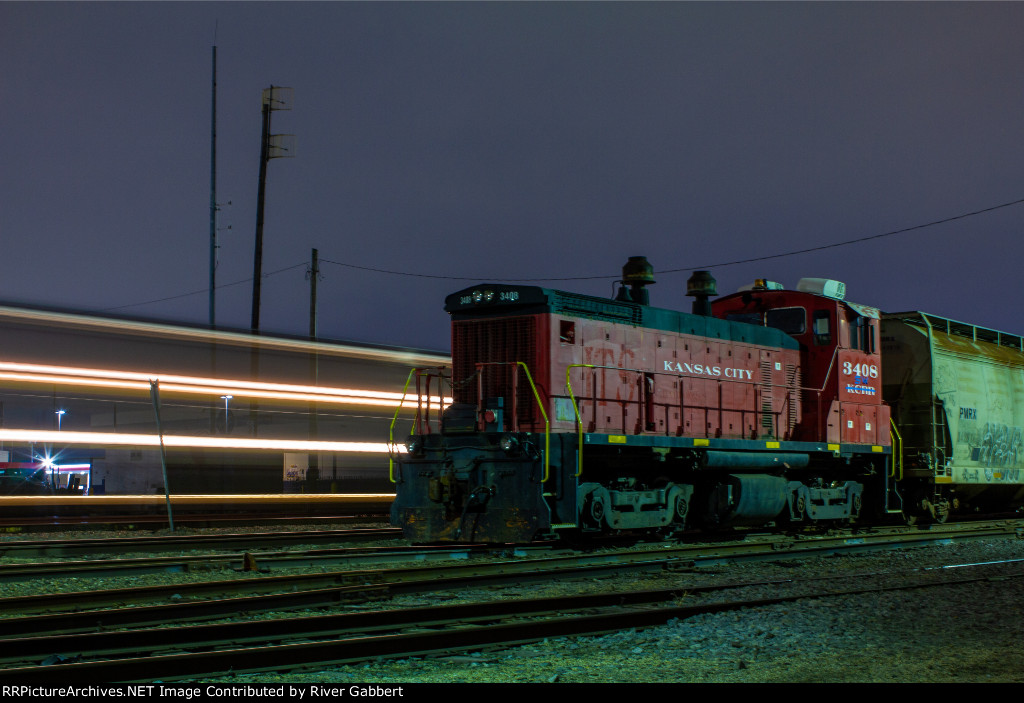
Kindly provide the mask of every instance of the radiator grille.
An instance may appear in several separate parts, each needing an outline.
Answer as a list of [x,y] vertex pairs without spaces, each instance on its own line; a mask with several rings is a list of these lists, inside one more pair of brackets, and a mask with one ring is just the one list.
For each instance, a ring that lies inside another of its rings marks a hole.
[[[477,403],[477,387],[482,384],[484,398],[502,397],[507,417],[512,407],[513,366],[485,366],[479,377],[475,376],[477,363],[524,361],[532,373],[536,373],[536,317],[514,317],[507,318],[453,321],[453,398],[458,403]],[[517,403],[519,422],[532,422],[535,402],[525,374],[520,371]]]
[[552,291],[552,312],[580,317],[617,322],[624,322],[635,325],[642,324],[642,308],[638,305],[610,300],[601,299],[559,291]]
[[761,426],[764,434],[770,436],[774,436],[775,421],[773,409],[772,366],[771,361],[765,360],[760,361],[760,371],[762,387],[761,396]]
[[799,389],[801,382],[801,376],[799,368],[791,364],[787,364],[786,369],[786,373],[788,393],[788,416],[787,435],[791,435],[796,427],[797,423],[797,399],[799,396]]

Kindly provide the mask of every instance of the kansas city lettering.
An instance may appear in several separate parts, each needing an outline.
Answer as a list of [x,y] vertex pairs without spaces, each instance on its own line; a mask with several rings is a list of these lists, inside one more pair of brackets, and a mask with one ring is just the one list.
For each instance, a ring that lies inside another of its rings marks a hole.
[[721,377],[742,380],[747,380],[752,379],[752,371],[740,368],[730,367],[711,366],[699,363],[691,364],[684,362],[673,362],[665,360],[664,362],[664,371],[671,372],[676,372],[681,374],[704,375],[714,377]]

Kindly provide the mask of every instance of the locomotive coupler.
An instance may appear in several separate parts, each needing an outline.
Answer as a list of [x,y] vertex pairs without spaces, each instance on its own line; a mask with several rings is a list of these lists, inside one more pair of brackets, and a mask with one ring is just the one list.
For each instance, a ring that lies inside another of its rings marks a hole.
[[471,510],[474,512],[483,512],[486,504],[495,491],[494,487],[479,486],[471,491],[466,500],[460,519],[458,528],[455,531],[455,539],[460,539],[466,516]]

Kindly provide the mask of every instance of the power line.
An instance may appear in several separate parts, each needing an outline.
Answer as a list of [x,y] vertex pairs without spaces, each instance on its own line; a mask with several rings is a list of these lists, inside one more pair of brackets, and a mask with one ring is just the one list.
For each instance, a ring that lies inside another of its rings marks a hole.
[[[845,246],[907,233],[995,211],[1024,203],[1024,198],[901,229],[839,242],[774,254],[731,261],[655,271],[656,275],[696,270],[720,268],[735,265],[775,259]],[[470,278],[457,276],[449,276],[398,271],[357,265],[322,258],[318,261],[347,268],[390,275],[446,280],[469,281],[484,280],[479,276]],[[487,278],[491,282],[533,282],[617,279],[617,275],[597,275],[591,276],[537,278],[515,278],[511,279]],[[209,288],[203,289],[158,299],[103,309],[102,313],[153,304],[209,293]],[[303,266],[308,266],[307,261],[263,274],[262,279]],[[251,282],[255,279],[251,277],[216,287],[222,289]]]
[[[655,271],[655,275],[697,270],[710,269],[787,257],[817,251],[841,247],[910,232],[971,217],[1024,203],[1024,198],[1013,201],[914,226],[840,242],[812,247],[775,254],[712,264],[707,264]],[[349,264],[321,258],[321,262],[329,263],[349,268],[377,273],[424,278],[466,281],[486,280],[494,282],[532,282],[618,279],[616,275],[538,278],[520,278],[508,279],[481,277],[468,278],[464,277],[435,275],[396,271]]]
[[[203,289],[168,297],[142,302],[102,309],[101,312],[107,312],[119,310],[127,308],[149,305],[187,297],[200,294],[206,294],[210,291],[208,287]],[[308,266],[308,262],[304,262],[270,272],[262,274],[262,278],[266,278],[277,274],[303,266]],[[216,286],[218,290],[251,282],[254,278],[249,278],[240,280],[219,286]]]

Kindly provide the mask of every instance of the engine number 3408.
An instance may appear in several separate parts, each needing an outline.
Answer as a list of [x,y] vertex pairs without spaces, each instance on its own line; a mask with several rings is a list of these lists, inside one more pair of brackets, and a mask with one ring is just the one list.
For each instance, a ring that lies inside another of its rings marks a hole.
[[878,378],[878,365],[863,363],[853,364],[849,360],[843,363],[842,371],[844,375],[854,375],[863,378]]

